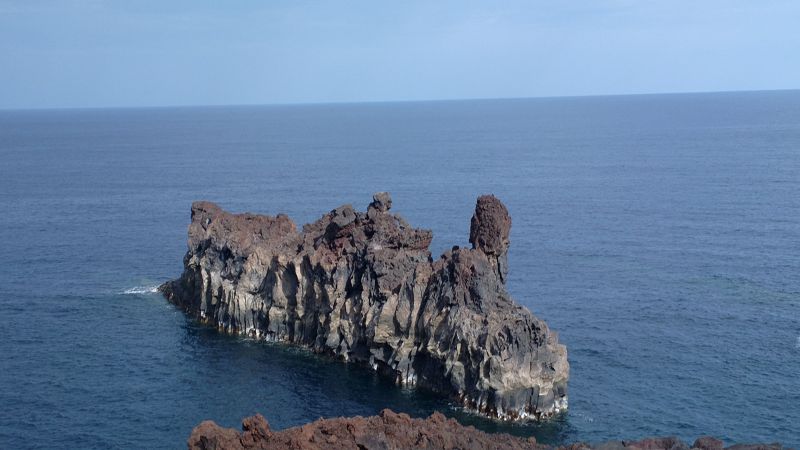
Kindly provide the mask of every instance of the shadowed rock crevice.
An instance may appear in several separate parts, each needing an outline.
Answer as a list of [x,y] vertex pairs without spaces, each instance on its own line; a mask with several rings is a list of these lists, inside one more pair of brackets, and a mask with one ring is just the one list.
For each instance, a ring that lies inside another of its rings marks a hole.
[[345,204],[299,230],[286,215],[231,214],[208,202],[194,202],[182,277],[159,287],[168,299],[200,320],[226,332],[301,345],[318,352],[368,366],[393,378],[399,385],[420,386],[452,397],[468,408],[493,417],[511,419],[548,417],[567,408],[567,351],[547,325],[511,299],[505,287],[511,219],[505,206],[494,196],[479,197],[469,232],[473,249],[452,248],[434,262],[428,248],[432,239],[431,231],[411,227],[403,218],[390,212],[393,203],[388,193],[377,193],[364,214]]

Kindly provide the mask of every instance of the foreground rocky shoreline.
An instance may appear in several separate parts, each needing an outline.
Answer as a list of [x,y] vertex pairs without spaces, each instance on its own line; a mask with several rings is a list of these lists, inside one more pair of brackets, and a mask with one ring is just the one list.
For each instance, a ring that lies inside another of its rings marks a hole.
[[567,409],[567,383],[569,372],[566,349],[544,322],[513,301],[505,288],[511,219],[505,206],[495,196],[481,196],[477,202],[470,229],[471,249],[454,247],[434,261],[428,248],[433,232],[412,227],[401,217],[389,212],[393,202],[388,193],[377,193],[364,213],[344,204],[299,230],[286,215],[229,214],[211,202],[194,202],[183,275],[159,288],[165,296],[192,316],[225,332],[304,346],[316,352],[370,367],[401,385],[422,387],[448,396],[466,408],[490,417],[513,419],[548,417]]
[[[183,275],[159,288],[166,298],[202,322],[216,326],[220,331],[297,345],[350,362],[366,365],[403,385],[423,387],[449,396],[470,410],[501,419],[545,418],[567,409],[566,385],[569,374],[566,349],[545,323],[511,299],[505,287],[511,219],[505,206],[493,195],[478,198],[470,229],[471,249],[452,248],[435,261],[430,254],[431,231],[413,228],[399,216],[389,213],[393,202],[387,193],[377,193],[364,213],[346,204],[299,230],[286,215],[231,214],[208,202],[194,202]],[[244,419],[241,432],[206,421],[195,427],[188,442],[189,449],[448,449],[624,450],[724,450],[723,442],[710,437],[699,438],[690,446],[674,437],[553,447],[506,434],[487,434],[436,413],[425,419],[416,419],[384,409],[378,416],[326,419],[275,432],[260,414]],[[780,444],[731,445],[727,450],[781,450]]]
[[537,443],[534,438],[520,438],[505,434],[488,434],[469,426],[463,426],[454,419],[448,419],[438,412],[425,419],[412,418],[405,414],[399,414],[384,409],[378,416],[326,419],[321,419],[309,424],[280,431],[272,431],[266,419],[259,414],[243,420],[241,432],[231,428],[223,428],[211,421],[205,421],[194,429],[188,441],[188,449],[193,450],[236,450],[255,449],[270,450],[287,449],[302,450],[325,449],[391,450],[412,449],[467,449],[482,450],[486,449],[535,450],[690,450],[780,450],[784,448],[779,444],[748,444],[725,447],[722,441],[711,437],[700,437],[690,446],[675,437],[651,438],[635,441],[612,441],[600,444],[577,443],[565,446],[555,447]]

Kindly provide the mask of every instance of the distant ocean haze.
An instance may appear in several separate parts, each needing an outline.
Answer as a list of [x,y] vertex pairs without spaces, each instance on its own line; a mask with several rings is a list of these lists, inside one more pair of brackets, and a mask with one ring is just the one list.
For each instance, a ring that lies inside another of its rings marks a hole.
[[[767,92],[401,103],[0,112],[0,261],[0,295],[5,315],[0,335],[5,351],[0,367],[0,441],[5,447],[51,447],[69,443],[82,448],[134,447],[171,448],[183,445],[193,426],[206,418],[236,428],[241,418],[259,411],[278,429],[325,417],[374,414],[385,407],[419,416],[438,410],[485,430],[533,436],[550,444],[676,434],[687,441],[708,433],[732,442],[778,442],[800,446],[800,187],[800,91]],[[438,396],[398,388],[368,371],[315,356],[298,349],[220,335],[187,319],[154,291],[158,284],[181,273],[191,201],[212,200],[229,210],[289,215],[299,226],[346,202],[364,211],[374,191],[392,192],[393,209],[415,226],[433,229],[432,257],[455,245],[468,246],[469,222],[477,195],[492,192],[505,202],[512,217],[508,289],[516,299],[548,322],[568,348],[571,367],[569,414],[549,422],[523,425],[494,422],[467,414]]]

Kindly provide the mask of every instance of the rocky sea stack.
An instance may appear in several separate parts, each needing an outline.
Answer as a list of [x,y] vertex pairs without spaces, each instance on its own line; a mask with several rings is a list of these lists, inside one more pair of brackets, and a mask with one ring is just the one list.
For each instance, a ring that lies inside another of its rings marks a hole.
[[159,287],[167,298],[200,320],[227,332],[299,345],[352,362],[364,364],[404,385],[421,387],[450,396],[468,408],[488,416],[509,419],[548,417],[566,409],[569,368],[566,349],[544,322],[511,299],[505,287],[511,219],[505,206],[492,195],[479,197],[472,220],[469,239],[472,249],[454,247],[434,262],[428,249],[433,232],[412,227],[401,217],[389,212],[393,202],[387,193],[377,193],[364,214],[349,205],[340,206],[300,231],[286,215],[231,214],[208,202],[194,202],[182,277]]

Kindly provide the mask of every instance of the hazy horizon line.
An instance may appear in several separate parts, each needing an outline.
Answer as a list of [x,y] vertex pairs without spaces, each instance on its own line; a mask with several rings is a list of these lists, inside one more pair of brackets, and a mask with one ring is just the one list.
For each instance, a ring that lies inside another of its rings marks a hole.
[[452,98],[410,99],[402,99],[339,101],[310,101],[263,103],[207,103],[160,105],[119,105],[97,106],[64,106],[44,107],[12,108],[0,107],[0,112],[91,110],[126,109],[167,109],[190,108],[243,107],[263,107],[345,105],[374,104],[415,103],[459,102],[480,101],[558,99],[577,98],[665,96],[671,95],[714,94],[785,92],[800,91],[800,87],[795,88],[753,89],[707,91],[680,91],[637,93],[578,94],[572,95],[555,95],[508,97],[474,97]]

